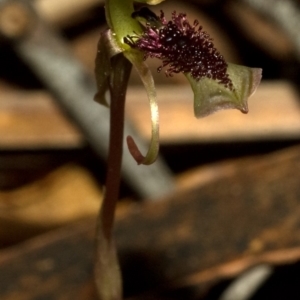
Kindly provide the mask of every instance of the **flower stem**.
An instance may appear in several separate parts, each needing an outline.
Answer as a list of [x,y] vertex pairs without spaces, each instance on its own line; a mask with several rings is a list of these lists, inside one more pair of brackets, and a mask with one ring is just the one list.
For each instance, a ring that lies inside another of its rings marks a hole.
[[126,91],[131,69],[131,63],[121,54],[112,57],[111,62],[114,72],[110,76],[109,88],[111,97],[110,110],[110,136],[106,183],[106,188],[104,197],[97,221],[96,236],[96,251],[95,274],[96,285],[99,299],[104,300],[122,300],[122,288],[120,270],[115,248],[112,232],[113,228],[117,200],[118,202],[120,182],[123,146],[123,137],[124,119]]
[[110,87],[111,102],[110,107],[110,134],[109,151],[107,165],[106,185],[106,189],[101,211],[103,224],[102,224],[105,235],[108,239],[111,235],[111,230],[113,226],[115,208],[119,195],[120,178],[123,147],[123,134],[124,122],[125,100],[128,81],[131,69],[131,64],[120,54],[113,58],[112,64],[115,64],[115,71],[112,77]]

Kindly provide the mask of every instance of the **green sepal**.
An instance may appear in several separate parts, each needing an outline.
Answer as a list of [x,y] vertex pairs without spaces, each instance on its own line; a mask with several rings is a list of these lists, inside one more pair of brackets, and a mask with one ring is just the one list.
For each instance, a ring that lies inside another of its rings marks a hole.
[[203,78],[197,81],[189,74],[185,74],[191,85],[194,95],[194,115],[198,118],[207,116],[219,110],[228,109],[237,109],[244,113],[248,113],[248,107],[247,100],[255,91],[260,82],[262,75],[262,70],[257,68],[250,68],[243,66],[232,64],[228,64],[227,72],[233,84],[233,88],[232,90],[215,80],[207,78]]
[[150,70],[146,64],[145,65],[143,54],[140,52],[132,50],[130,51],[124,52],[124,56],[130,61],[135,68],[139,75],[141,79],[147,94],[150,106],[151,122],[151,139],[148,151],[145,157],[139,151],[137,147],[132,139],[130,145],[128,142],[129,149],[131,153],[136,160],[138,164],[150,165],[150,164],[154,163],[157,158],[159,150],[159,115],[158,108],[156,91],[154,81]]
[[142,33],[142,28],[139,22],[133,18],[131,16],[134,11],[133,0],[106,0],[105,7],[106,19],[108,24],[110,28],[114,34],[115,39],[119,46],[123,50],[130,50],[130,46],[125,43],[124,44],[124,40],[128,35],[132,36],[133,35]]

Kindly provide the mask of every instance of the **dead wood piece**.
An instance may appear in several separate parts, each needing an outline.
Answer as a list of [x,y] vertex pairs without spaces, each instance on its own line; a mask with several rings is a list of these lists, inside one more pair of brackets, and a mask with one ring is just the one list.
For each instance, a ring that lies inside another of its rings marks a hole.
[[[188,86],[177,87],[172,85],[162,86],[158,90],[161,130],[160,139],[161,143],[168,144],[231,141],[284,140],[298,139],[300,135],[300,111],[298,103],[299,97],[293,86],[283,80],[275,82],[263,82],[256,93],[249,101],[249,115],[244,115],[237,111],[224,111],[200,120],[194,118],[193,114],[192,93]],[[81,147],[85,143],[81,134],[76,125],[68,120],[58,108],[53,99],[48,93],[39,91],[14,91],[0,90],[0,149],[75,148]],[[145,92],[143,88],[131,86],[128,91],[127,104],[127,113],[137,129],[145,139],[149,139],[149,107]]]
[[54,102],[53,98],[47,92],[41,91],[16,91],[18,90],[4,91],[1,88],[0,95],[0,147],[2,150],[7,149],[31,149],[80,148],[85,144],[85,142],[80,132],[77,128],[75,124],[70,122],[63,114]]
[[248,2],[246,1],[229,1],[225,7],[226,12],[231,16],[232,21],[236,23],[236,24],[257,46],[265,51],[270,55],[275,58],[279,60],[288,60],[291,56],[295,54],[293,43],[284,30],[277,24],[269,20],[263,16],[243,2]]
[[[160,116],[160,138],[163,143],[170,144],[231,141],[251,141],[297,139],[300,137],[300,119],[299,96],[296,90],[290,83],[284,81],[266,82],[261,84],[256,92],[249,100],[249,113],[245,115],[236,110],[227,110],[218,112],[208,117],[201,119],[196,119],[193,115],[193,95],[189,86],[175,86],[159,87],[157,93],[158,93]],[[142,89],[135,88],[128,91],[127,111],[142,136],[149,139],[148,105]]]
[[256,0],[243,0],[243,2],[253,8],[261,14],[274,21],[283,29],[286,34],[290,39],[295,49],[298,60],[300,59],[300,37],[298,29],[300,25],[300,10],[297,1],[289,0],[284,1],[278,0],[268,0],[264,1]]
[[29,31],[33,25],[33,20],[30,15],[30,12],[28,11],[28,7],[23,4],[25,3],[16,2],[12,1],[0,7],[0,35],[10,38],[16,38],[21,37]]
[[1,253],[0,258],[1,271],[0,274],[0,295],[2,299],[8,300],[13,299],[15,300],[44,298],[53,299],[95,299],[95,294],[93,294],[92,281],[93,240],[95,224],[90,221],[81,221],[75,225],[50,233],[9,250]]
[[102,194],[97,184],[86,170],[76,165],[65,165],[53,171],[42,179],[13,190],[4,191],[0,191],[0,246],[6,246],[12,244],[41,233],[88,217],[96,217],[101,203]]
[[94,7],[101,5],[104,5],[104,0],[88,0],[84,1],[78,0],[67,0],[62,1],[58,0],[35,0],[34,5],[41,18],[55,26],[62,26],[67,25],[77,19],[80,15],[84,15],[86,12]]
[[[241,266],[250,267],[252,263],[263,262],[268,257],[267,253],[271,253],[275,251],[295,248],[297,255],[290,255],[291,261],[299,260],[300,232],[300,226],[299,217],[300,213],[299,198],[300,192],[298,180],[300,165],[299,147],[257,159],[243,160],[234,164],[234,172],[217,179],[201,187],[194,186],[187,191],[177,193],[155,206],[146,205],[133,210],[118,223],[117,230],[119,245],[124,263],[128,268],[126,277],[133,285],[134,279],[128,274],[137,274],[142,277],[140,269],[131,269],[129,260],[136,261],[138,256],[143,261],[147,262],[144,268],[158,281],[170,281],[192,274],[198,274],[212,267],[239,259],[247,259],[248,263],[242,262]],[[217,276],[218,272],[211,272],[211,276]],[[152,282],[153,286],[158,282]]]
[[[118,216],[115,230],[124,277],[125,295],[135,299],[170,299],[171,295],[187,289],[193,297],[188,299],[198,299],[212,283],[222,278],[234,276],[254,265],[261,263],[279,264],[292,263],[300,259],[300,210],[299,201],[300,191],[298,182],[300,166],[300,146],[269,155],[229,162],[234,171],[200,187],[195,186],[186,190],[178,191],[162,202],[137,204],[124,213]],[[69,229],[53,232],[48,240],[46,236],[19,247],[0,253],[0,297],[5,300],[14,295],[16,300],[26,293],[34,295],[37,283],[39,295],[49,295],[51,285],[51,293],[71,300],[76,292],[83,300],[92,299],[91,262],[92,257],[93,221],[87,221],[86,225],[79,224]],[[42,257],[46,260],[45,265],[55,266],[62,265],[64,269],[52,267],[51,271],[37,274],[35,267]],[[24,283],[27,278],[31,284],[29,289]],[[53,262],[47,264],[47,259]],[[65,255],[66,248],[69,255]]]

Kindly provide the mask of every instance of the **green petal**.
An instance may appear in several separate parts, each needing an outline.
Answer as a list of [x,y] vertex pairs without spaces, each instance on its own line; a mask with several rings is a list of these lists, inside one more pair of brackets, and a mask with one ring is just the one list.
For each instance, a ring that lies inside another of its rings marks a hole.
[[127,142],[131,153],[136,160],[138,164],[150,165],[156,160],[159,150],[159,115],[157,102],[156,91],[153,78],[151,72],[146,64],[145,64],[142,53],[133,50],[124,52],[124,56],[131,62],[136,69],[143,83],[147,93],[150,105],[151,120],[152,128],[152,135],[150,144],[149,149],[145,157],[139,151],[132,138],[131,137],[127,138]]
[[203,78],[197,81],[189,74],[185,74],[190,83],[194,93],[194,115],[198,118],[207,116],[219,110],[228,109],[238,109],[244,113],[248,112],[247,100],[255,91],[260,82],[263,70],[255,68],[250,68],[232,64],[228,64],[227,72],[233,84],[234,89],[232,90],[219,83],[215,80],[207,78]]

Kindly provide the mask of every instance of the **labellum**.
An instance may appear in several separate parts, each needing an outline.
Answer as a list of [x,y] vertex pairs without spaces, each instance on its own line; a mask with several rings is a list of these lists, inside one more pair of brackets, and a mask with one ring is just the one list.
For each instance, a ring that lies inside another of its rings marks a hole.
[[[144,53],[144,59],[156,57],[161,60],[163,64],[157,69],[159,73],[163,67],[167,67],[165,74],[171,77],[173,73],[190,73],[193,78],[198,80],[204,77],[211,78],[217,81],[232,90],[233,86],[231,81],[227,73],[227,64],[222,56],[214,46],[211,38],[202,28],[196,19],[192,25],[188,22],[184,13],[177,14],[173,12],[171,21],[167,21],[162,10],[160,17],[154,16],[150,13],[146,17],[147,21],[145,31],[139,36],[128,36],[124,41],[133,48],[138,49]],[[146,10],[142,9],[140,14],[137,13],[133,14],[133,17],[146,15]],[[148,20],[151,16],[151,21]]]
[[171,76],[175,73],[183,73],[189,81],[194,92],[194,112],[196,117],[203,117],[223,109],[235,108],[244,113],[248,113],[247,99],[253,94],[261,79],[261,69],[245,67],[227,63],[223,57],[214,46],[212,38],[203,29],[196,19],[191,26],[185,15],[187,14],[173,12],[170,21],[167,21],[162,10],[160,16],[156,16],[146,8],[142,8],[141,10],[132,14],[132,17],[145,20],[144,32],[141,34],[129,35],[124,38],[124,42],[132,48],[142,52],[144,56],[144,61],[148,58],[157,58],[162,61],[162,65],[157,68],[158,73],[166,66],[165,76]]

